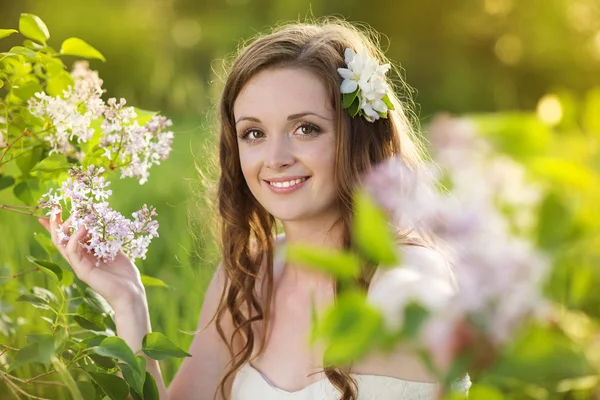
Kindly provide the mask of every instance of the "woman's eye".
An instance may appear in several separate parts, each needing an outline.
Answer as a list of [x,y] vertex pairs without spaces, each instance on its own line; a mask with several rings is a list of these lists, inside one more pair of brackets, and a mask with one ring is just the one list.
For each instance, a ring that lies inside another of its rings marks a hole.
[[299,126],[297,130],[297,132],[303,135],[313,135],[321,131],[315,126],[311,124],[304,124],[300,126]]
[[243,137],[245,139],[252,140],[256,140],[261,138],[264,137],[264,133],[262,131],[253,129],[251,130],[246,131]]

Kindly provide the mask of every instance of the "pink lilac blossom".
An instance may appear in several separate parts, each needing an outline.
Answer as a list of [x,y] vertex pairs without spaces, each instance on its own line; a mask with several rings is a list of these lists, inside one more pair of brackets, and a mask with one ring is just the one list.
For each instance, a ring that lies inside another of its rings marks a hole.
[[[435,188],[434,174],[424,172],[433,168],[411,169],[398,158],[391,159],[373,169],[365,178],[365,188],[391,217],[395,228],[401,231],[415,229],[430,233],[439,240],[438,245],[452,266],[459,289],[453,296],[442,296],[445,300],[444,306],[428,301],[419,284],[404,296],[398,297],[397,311],[401,313],[407,302],[407,296],[420,301],[432,312],[423,332],[423,343],[434,354],[449,350],[440,343],[449,343],[457,326],[467,319],[476,319],[491,342],[501,344],[509,340],[521,321],[531,316],[547,316],[548,306],[542,295],[540,287],[548,267],[548,259],[532,246],[531,242],[514,234],[509,223],[498,207],[508,203],[516,207],[535,207],[540,197],[538,187],[528,187],[521,166],[504,156],[497,156],[478,138],[467,121],[445,118],[435,122],[433,140],[435,158],[449,175],[452,185],[451,191],[445,194]],[[413,277],[403,280],[418,283],[423,280]],[[500,166],[509,166],[510,177],[503,176],[507,169]],[[390,297],[395,289],[389,289]]]
[[111,208],[106,200],[112,194],[111,190],[106,188],[111,184],[103,178],[104,169],[92,165],[85,170],[80,167],[75,167],[68,172],[70,176],[57,191],[50,189],[40,200],[41,207],[49,209],[48,213],[53,219],[61,210],[61,203],[70,207],[71,222],[70,231],[66,233],[62,228],[56,229],[60,242],[64,243],[68,241],[72,233],[82,227],[86,227],[88,235],[82,247],[97,258],[97,266],[101,262],[108,263],[112,261],[121,250],[132,259],[145,258],[148,246],[153,237],[158,237],[158,222],[152,219],[157,215],[154,209],[146,206],[132,214],[133,220],[130,220]]
[[103,135],[100,145],[104,150],[104,156],[113,162],[117,160],[121,162],[121,178],[128,177],[136,177],[143,185],[148,179],[150,167],[167,158],[170,152],[173,138],[173,132],[164,130],[172,125],[171,121],[162,116],[154,116],[144,126],[140,126],[136,120],[136,114],[133,107],[124,107],[126,103],[124,98],[117,102],[114,98],[108,100],[105,112],[105,119],[102,125]]

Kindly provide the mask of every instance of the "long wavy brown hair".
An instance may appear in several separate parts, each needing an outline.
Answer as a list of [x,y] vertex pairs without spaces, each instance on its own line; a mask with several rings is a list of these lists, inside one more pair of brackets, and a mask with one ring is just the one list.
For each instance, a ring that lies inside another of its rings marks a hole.
[[[415,119],[408,109],[410,93],[397,71],[389,83],[391,88],[389,96],[396,109],[388,112],[388,118],[371,123],[360,117],[351,118],[342,107],[341,80],[336,68],[345,67],[344,54],[346,48],[363,49],[382,63],[387,62],[378,45],[377,36],[365,29],[359,29],[346,22],[331,18],[309,23],[286,24],[258,37],[240,49],[227,74],[219,106],[220,128],[219,151],[220,174],[217,195],[220,218],[220,243],[222,255],[222,268],[227,278],[215,318],[218,331],[229,350],[231,361],[217,388],[215,396],[220,392],[222,398],[226,399],[226,386],[244,364],[264,349],[270,316],[270,306],[273,295],[273,267],[276,220],[254,198],[247,185],[240,165],[233,107],[242,88],[259,72],[269,68],[290,67],[307,69],[320,77],[328,92],[337,120],[335,175],[337,198],[344,230],[343,243],[344,248],[352,248],[350,229],[353,212],[352,199],[354,190],[363,174],[373,166],[393,156],[400,156],[410,166],[415,166],[421,162],[421,148],[415,138]],[[342,400],[356,400],[358,388],[347,367],[326,367],[323,372],[340,393]],[[266,297],[260,300],[254,291],[258,276],[264,279]],[[225,335],[223,322],[226,314],[231,314],[234,330],[231,338]],[[373,272],[366,267],[357,283],[363,287],[368,287]],[[256,338],[253,324],[263,323],[261,338]],[[234,343],[241,343],[241,350],[234,353]],[[402,102],[397,93],[403,93]]]

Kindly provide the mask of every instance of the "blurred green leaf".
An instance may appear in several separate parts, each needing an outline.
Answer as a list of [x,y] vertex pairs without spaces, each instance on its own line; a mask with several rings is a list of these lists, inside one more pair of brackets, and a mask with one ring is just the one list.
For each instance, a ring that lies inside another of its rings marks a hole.
[[57,97],[63,94],[63,91],[74,85],[73,79],[69,73],[65,71],[61,71],[61,72],[51,77],[47,82],[45,90],[48,95],[53,97]]
[[102,331],[106,329],[103,319],[102,315],[91,308],[88,304],[84,302],[78,306],[77,311],[77,315],[73,317],[76,322],[83,328],[95,331]]
[[350,363],[362,356],[373,346],[377,344],[383,325],[383,320],[378,311],[367,303],[363,292],[352,291],[341,293],[335,305],[326,311],[318,326],[317,337],[325,340],[326,348],[324,359],[325,365]]
[[360,191],[355,194],[354,201],[355,213],[353,231],[354,239],[360,251],[375,263],[384,266],[392,266],[398,263],[397,247],[395,238],[389,225],[388,219],[383,212],[368,195],[365,191]]
[[13,187],[13,194],[20,200],[24,203],[28,205],[32,205],[36,203],[37,199],[37,193],[39,190],[39,184],[37,179],[29,179],[22,181]]
[[15,55],[22,55],[31,59],[35,59],[37,55],[38,54],[34,51],[28,48],[21,46],[15,46],[10,49],[10,50],[8,54]]
[[148,276],[146,275],[141,275],[141,280],[142,284],[146,287],[169,287],[163,281],[157,278]]
[[13,34],[14,33],[18,33],[18,31],[14,29],[0,29],[0,39],[7,37]]
[[11,176],[7,175],[4,175],[0,174],[0,191],[7,188],[11,186],[15,183],[15,179]]
[[45,24],[40,18],[35,15],[26,13],[22,13],[20,17],[19,24],[19,30],[24,36],[34,40],[45,45],[50,36],[48,29]]
[[519,160],[526,159],[530,157],[545,153],[552,141],[552,133],[549,128],[540,121],[534,113],[516,113],[503,113],[472,115],[471,118],[476,124],[479,130],[484,137],[489,137],[496,145],[500,150]]
[[[49,234],[47,234],[39,232],[34,232],[34,237],[36,241],[42,248],[50,257],[58,251],[54,245],[53,245],[49,236]],[[62,274],[62,269],[61,272]]]
[[33,294],[23,294],[16,299],[16,301],[21,302],[26,302],[32,304],[34,307],[42,309],[48,309],[50,308],[49,304],[50,304],[48,300],[40,296]]
[[563,199],[554,193],[549,193],[543,200],[539,209],[539,213],[537,233],[537,242],[540,247],[548,250],[552,250],[560,247],[570,235],[572,231],[572,213],[565,205]]
[[35,93],[42,92],[43,90],[41,86],[38,82],[34,81],[29,81],[25,83],[18,86],[13,86],[12,93],[18,97],[24,102],[25,102],[35,95]]
[[191,357],[191,355],[178,347],[169,339],[162,334],[157,332],[152,332],[143,337],[142,348],[143,352],[149,357],[155,360],[160,360],[168,358],[176,358]]
[[549,327],[532,326],[527,328],[507,347],[495,366],[491,370],[491,378],[501,377],[505,379],[509,378],[517,381],[549,387],[553,387],[558,381],[592,375],[593,370],[582,348],[557,329]]
[[99,59],[105,62],[106,60],[102,54],[97,50],[93,47],[81,39],[73,37],[66,39],[61,46],[60,53],[64,55],[68,55],[82,57],[90,59]]
[[32,169],[32,171],[54,172],[57,171],[64,171],[69,170],[70,166],[64,154],[53,154],[38,162]]
[[30,256],[26,256],[27,260],[34,264],[44,268],[52,272],[56,277],[59,281],[62,280],[62,269],[56,264],[48,261],[38,260]]
[[43,151],[41,147],[37,147],[26,152],[26,154],[19,156],[16,160],[17,165],[21,171],[24,176],[27,176],[35,165],[41,160]]
[[300,264],[304,266],[314,268],[325,272],[341,279],[350,279],[359,275],[361,268],[361,263],[359,258],[354,254],[348,252],[332,249],[320,248],[312,246],[300,245],[290,245],[287,250],[287,259],[291,262]]
[[535,157],[528,164],[530,170],[547,180],[563,185],[570,189],[582,189],[586,190],[597,186],[599,180],[597,174],[592,170],[579,163],[570,160],[564,159],[545,157]]
[[90,372],[89,373],[91,377],[111,400],[125,400],[129,394],[129,387],[125,381],[121,378],[115,375],[108,374],[104,373]]
[[84,400],[85,399],[95,399],[96,397],[96,392],[94,386],[94,385],[89,382],[85,381],[76,381],[76,384]]

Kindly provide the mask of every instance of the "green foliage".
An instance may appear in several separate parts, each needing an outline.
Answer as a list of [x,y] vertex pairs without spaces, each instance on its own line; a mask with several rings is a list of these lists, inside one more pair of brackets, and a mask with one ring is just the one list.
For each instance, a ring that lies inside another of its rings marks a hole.
[[364,192],[358,192],[355,196],[354,200],[355,214],[353,232],[358,249],[376,264],[384,266],[390,266],[397,265],[398,261],[397,248],[395,238],[391,230],[388,220],[382,210],[377,207],[372,199]]
[[[37,233],[31,237],[32,230],[28,227],[32,245],[27,251],[36,255],[10,256],[10,246],[0,251],[3,256],[0,274],[0,393],[20,393],[24,390],[53,398],[71,398],[78,400],[126,399],[130,394],[136,399],[159,399],[156,381],[146,372],[146,356],[135,354],[121,338],[115,336],[114,312],[103,298],[76,278],[70,269],[62,267],[64,261],[54,261],[58,254],[47,234]],[[37,204],[42,193],[64,179],[67,170],[81,161],[70,155],[52,154],[45,137],[53,128],[51,122],[34,117],[28,110],[28,100],[43,91],[52,96],[61,96],[74,82],[60,56],[66,55],[104,60],[102,54],[81,39],[71,38],[64,41],[59,53],[49,46],[50,34],[44,22],[34,14],[21,14],[18,31],[11,29],[0,29],[0,39],[19,32],[27,38],[22,46],[15,46],[0,55],[0,184],[2,200],[9,199],[9,204],[1,204],[2,224],[9,221],[7,210],[26,218],[41,216]],[[153,334],[143,339],[148,346],[143,350],[157,359],[168,360],[189,356],[163,335]],[[147,287],[168,287],[161,279],[145,275],[142,280]],[[90,143],[81,144],[72,139],[73,148],[84,151],[92,149],[84,146],[97,146],[100,140],[97,135]],[[157,113],[138,109],[140,124],[144,124]],[[86,161],[102,161],[97,152],[91,151]],[[102,120],[94,120],[93,126],[99,133]],[[3,234],[3,244],[9,243],[12,236]],[[12,232],[19,233],[10,224]],[[12,272],[16,266],[20,272]],[[53,385],[44,385],[45,380]]]

